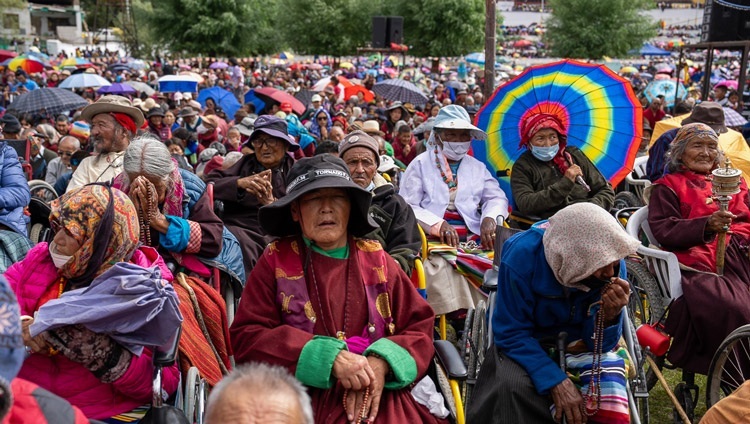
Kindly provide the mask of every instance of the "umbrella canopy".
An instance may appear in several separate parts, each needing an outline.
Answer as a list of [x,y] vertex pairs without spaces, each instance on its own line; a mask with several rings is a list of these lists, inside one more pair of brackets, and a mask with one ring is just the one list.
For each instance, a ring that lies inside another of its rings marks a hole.
[[369,103],[374,100],[374,94],[363,86],[359,85],[354,85],[344,89],[344,97],[348,100],[351,96],[355,96],[359,93],[362,93],[364,97],[363,96],[364,101]]
[[131,86],[123,83],[115,83],[108,86],[104,86],[97,90],[97,94],[109,94],[129,96],[137,94],[137,90]]
[[206,106],[206,100],[210,98],[214,101],[215,104],[223,109],[229,119],[233,118],[235,114],[242,106],[236,98],[234,94],[220,87],[211,87],[200,91],[196,100],[205,108]]
[[118,73],[124,71],[128,71],[129,73],[132,69],[126,64],[122,63],[114,63],[116,64],[109,65],[107,69],[112,72],[114,73]]
[[80,96],[64,89],[58,88],[49,88],[45,87],[22,94],[8,106],[8,110],[23,113],[36,113],[43,110],[52,115],[56,115],[62,112],[73,110],[87,106],[89,103]]
[[471,53],[465,56],[465,60],[469,63],[471,63],[479,65],[484,65],[485,63],[485,53],[481,52],[474,52],[476,53]]
[[209,67],[211,69],[225,69],[229,67],[229,65],[225,62],[221,61],[217,61],[210,64]]
[[646,87],[643,94],[644,94],[650,103],[660,95],[664,96],[664,102],[666,107],[672,107],[676,104],[675,97],[675,93],[678,100],[683,100],[687,95],[687,91],[683,85],[671,79],[667,80],[659,79],[661,80],[655,80],[649,83]]
[[139,92],[144,93],[148,96],[149,96],[153,95],[156,91],[149,85],[145,83],[138,81],[125,81],[124,84],[126,84],[130,86]]
[[312,97],[316,94],[314,91],[305,89],[301,89],[296,94],[295,92],[294,97],[300,101],[303,105],[308,106],[306,105],[311,105],[311,101]]
[[[483,161],[493,173],[499,176],[507,176],[515,161],[525,150],[518,145],[521,139],[520,129],[522,120],[533,113],[549,113],[557,116],[567,130],[567,144],[580,148],[612,184],[616,185],[631,171],[642,136],[642,108],[628,80],[621,77],[605,66],[568,60],[564,60],[529,68],[515,78],[498,88],[490,99],[477,114],[475,125],[489,133],[486,142],[474,141],[472,145],[475,157]],[[499,178],[500,185],[511,200],[509,178]]]
[[[326,86],[331,85],[331,77],[326,77],[319,80],[313,85],[312,90],[318,92],[320,92],[324,90]],[[342,76],[338,76],[339,84],[340,88],[344,89],[352,86],[355,85],[346,78]]]
[[91,67],[95,66],[91,62],[86,59],[82,58],[77,58],[68,58],[64,60],[60,63],[59,68],[72,68]]
[[261,99],[266,105],[272,102],[275,102],[280,104],[287,102],[291,104],[293,111],[300,115],[304,114],[307,108],[295,97],[283,91],[270,87],[263,87],[265,88],[255,89],[254,92],[255,96]]
[[244,101],[246,103],[251,103],[255,106],[255,110],[257,114],[261,114],[266,107],[266,101],[255,94],[255,90],[250,90],[245,94]]
[[69,89],[95,87],[104,87],[112,85],[108,80],[96,74],[90,73],[78,73],[80,74],[75,74],[68,77],[59,85],[59,88],[65,88]]
[[522,39],[514,42],[513,45],[514,48],[525,48],[529,47],[533,44],[530,40]]
[[345,69],[350,69],[356,67],[350,62],[343,62],[339,64],[339,67]]
[[204,82],[204,78],[202,76],[195,72],[189,71],[180,71],[178,77],[184,76],[189,77],[195,80],[199,83],[203,83]]
[[622,74],[630,74],[638,72],[638,71],[635,67],[631,66],[626,66],[624,67],[623,67],[618,71]]
[[671,52],[664,50],[650,44],[645,44],[641,49],[629,52],[629,53],[644,56],[670,56]]
[[735,80],[725,80],[716,84],[714,88],[721,87],[725,87],[729,90],[737,90],[738,88],[738,82]]
[[7,64],[7,66],[10,70],[15,71],[20,68],[29,73],[36,73],[44,71],[45,67],[51,67],[46,63],[42,59],[37,57],[24,55],[20,55],[10,60]]
[[159,78],[159,91],[163,93],[178,92],[187,92],[194,93],[198,91],[197,88],[199,81],[191,75],[166,75]]
[[0,49],[0,61],[4,61],[7,59],[16,57],[18,54],[15,52],[7,50]]
[[292,53],[288,52],[282,52],[277,55],[277,57],[280,59],[286,60],[290,60],[294,58],[294,56]]
[[745,126],[748,122],[748,120],[735,110],[731,108],[725,107],[722,109],[724,110],[725,124],[728,127],[741,127]]
[[427,103],[428,99],[414,83],[400,79],[389,79],[376,83],[371,90],[376,94],[388,100],[395,101],[400,101],[404,103],[411,103],[415,105],[423,105]]

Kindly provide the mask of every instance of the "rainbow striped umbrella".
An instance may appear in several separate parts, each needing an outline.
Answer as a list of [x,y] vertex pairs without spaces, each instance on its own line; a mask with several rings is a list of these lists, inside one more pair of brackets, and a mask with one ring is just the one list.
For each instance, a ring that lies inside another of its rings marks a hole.
[[557,115],[568,129],[568,144],[579,147],[613,185],[617,185],[630,172],[641,140],[642,128],[642,108],[628,80],[622,78],[604,65],[584,63],[572,60],[563,60],[529,68],[515,78],[498,88],[493,95],[477,114],[476,125],[488,133],[487,141],[474,141],[472,146],[475,157],[484,162],[498,177],[501,186],[511,200],[509,175],[514,162],[526,149],[519,147],[521,137],[520,124],[525,117],[531,114],[543,112]]

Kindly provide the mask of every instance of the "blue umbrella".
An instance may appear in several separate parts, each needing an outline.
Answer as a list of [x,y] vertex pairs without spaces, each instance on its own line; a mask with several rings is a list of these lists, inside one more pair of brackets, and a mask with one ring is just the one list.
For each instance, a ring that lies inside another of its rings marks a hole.
[[675,104],[675,93],[677,93],[677,99],[682,100],[687,96],[687,91],[683,85],[673,80],[656,80],[649,83],[645,89],[643,94],[644,94],[650,103],[660,95],[664,96],[665,107],[673,107]]
[[234,94],[220,87],[211,87],[200,91],[197,100],[204,107],[206,107],[206,100],[210,98],[213,100],[216,105],[222,108],[228,117],[233,117],[237,110],[241,109],[241,105],[234,95]]
[[198,91],[197,87],[199,82],[194,78],[188,75],[166,75],[159,78],[159,91],[163,93],[183,92],[194,93]]
[[251,103],[255,106],[256,114],[260,114],[265,108],[266,104],[260,97],[256,96],[254,90],[249,90],[245,95],[244,99],[245,103]]
[[103,94],[126,95],[133,95],[137,94],[137,90],[131,86],[127,84],[121,83],[114,83],[113,85],[101,87],[96,93]]
[[485,54],[481,52],[474,52],[476,53],[471,53],[465,56],[466,62],[471,63],[479,65],[484,65],[485,63]]

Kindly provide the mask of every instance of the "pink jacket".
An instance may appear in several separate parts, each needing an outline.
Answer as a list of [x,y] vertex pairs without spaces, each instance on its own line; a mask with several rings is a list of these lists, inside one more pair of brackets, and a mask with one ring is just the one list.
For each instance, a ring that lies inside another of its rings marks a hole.
[[[138,357],[134,356],[126,373],[114,383],[104,384],[83,366],[60,355],[50,357],[34,353],[26,359],[18,377],[28,380],[64,398],[82,410],[87,417],[95,419],[105,419],[150,403],[152,398],[152,378],[153,370],[151,349],[145,349],[142,355]],[[57,278],[57,270],[50,257],[47,243],[39,243],[29,251],[24,260],[13,265],[4,274],[16,295],[23,315],[33,315],[34,309],[38,300],[46,290]],[[151,247],[141,247],[133,256],[131,262],[144,267],[159,265],[163,278],[171,281],[173,276],[157,252]],[[172,394],[177,388],[179,380],[179,371],[177,365],[164,369],[163,389]]]

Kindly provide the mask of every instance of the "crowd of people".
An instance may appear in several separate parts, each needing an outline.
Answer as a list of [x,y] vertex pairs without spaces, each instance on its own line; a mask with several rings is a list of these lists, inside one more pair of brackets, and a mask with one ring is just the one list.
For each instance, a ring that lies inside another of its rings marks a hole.
[[[390,77],[387,68],[329,70],[311,63],[264,69],[231,57],[225,69],[180,59],[146,72],[116,65],[115,57],[104,54],[97,72],[113,82],[141,82],[155,91],[130,97],[81,91],[89,105],[52,117],[43,108],[25,113],[5,111],[0,122],[3,139],[29,141],[27,158],[3,143],[0,225],[6,304],[17,304],[19,318],[8,346],[26,356],[6,378],[4,392],[42,388],[77,416],[114,423],[142,418],[152,397],[153,348],[170,339],[185,318],[176,307],[176,269],[207,282],[216,267],[243,291],[227,336],[238,367],[212,390],[206,418],[211,423],[278,418],[282,422],[448,422],[448,413],[429,400],[440,396],[431,377],[435,316],[448,315],[455,328],[486,294],[481,287],[481,275],[491,267],[498,227],[515,213],[540,221],[505,244],[499,267],[497,299],[492,317],[493,345],[479,376],[468,422],[553,422],[563,416],[570,422],[629,422],[624,362],[617,352],[630,291],[622,261],[639,246],[609,213],[616,191],[584,152],[566,143],[570,131],[558,116],[535,111],[522,118],[517,143],[523,152],[510,173],[512,193],[505,193],[486,165],[470,155],[471,145],[488,137],[473,119],[485,101],[478,73],[471,69],[462,82],[449,73],[400,76],[420,83],[428,97],[422,105],[366,94],[376,81]],[[649,155],[649,176],[654,182],[648,218],[656,239],[693,270],[682,273],[686,294],[672,305],[666,326],[676,340],[669,359],[684,368],[705,374],[708,360],[728,332],[749,320],[747,301],[746,185],[727,212],[719,211],[704,180],[720,163],[720,135],[725,132],[723,104],[732,106],[731,93],[716,90],[716,102],[681,102],[689,116],[652,142],[649,134],[666,115],[658,98],[644,108],[642,155]],[[50,203],[51,238],[31,245],[25,208],[31,199],[26,179],[45,180],[60,197]],[[218,98],[199,98],[200,92],[159,93],[158,77],[181,69],[200,69],[199,90],[218,87],[237,99],[241,107],[229,117]],[[546,340],[562,331],[569,333],[569,370],[581,372],[598,357],[608,368],[596,379],[570,379],[546,351]],[[5,73],[5,105],[41,86],[53,87],[69,76],[61,72],[31,76],[18,71]],[[272,86],[291,96],[313,91],[300,110],[287,101],[245,102],[247,90]],[[727,273],[721,278],[712,273],[717,231],[730,224],[733,231],[727,251]],[[694,325],[705,318],[706,305],[728,302],[721,330]],[[420,256],[428,282],[426,299],[415,289],[410,277]],[[164,368],[163,389],[172,396],[181,373],[177,364]],[[357,79],[365,89],[346,97],[343,80]],[[55,315],[74,305],[83,305],[88,313]],[[98,326],[113,309],[121,314]],[[128,281],[128,294],[117,290]],[[325,77],[330,82],[312,90]]]

